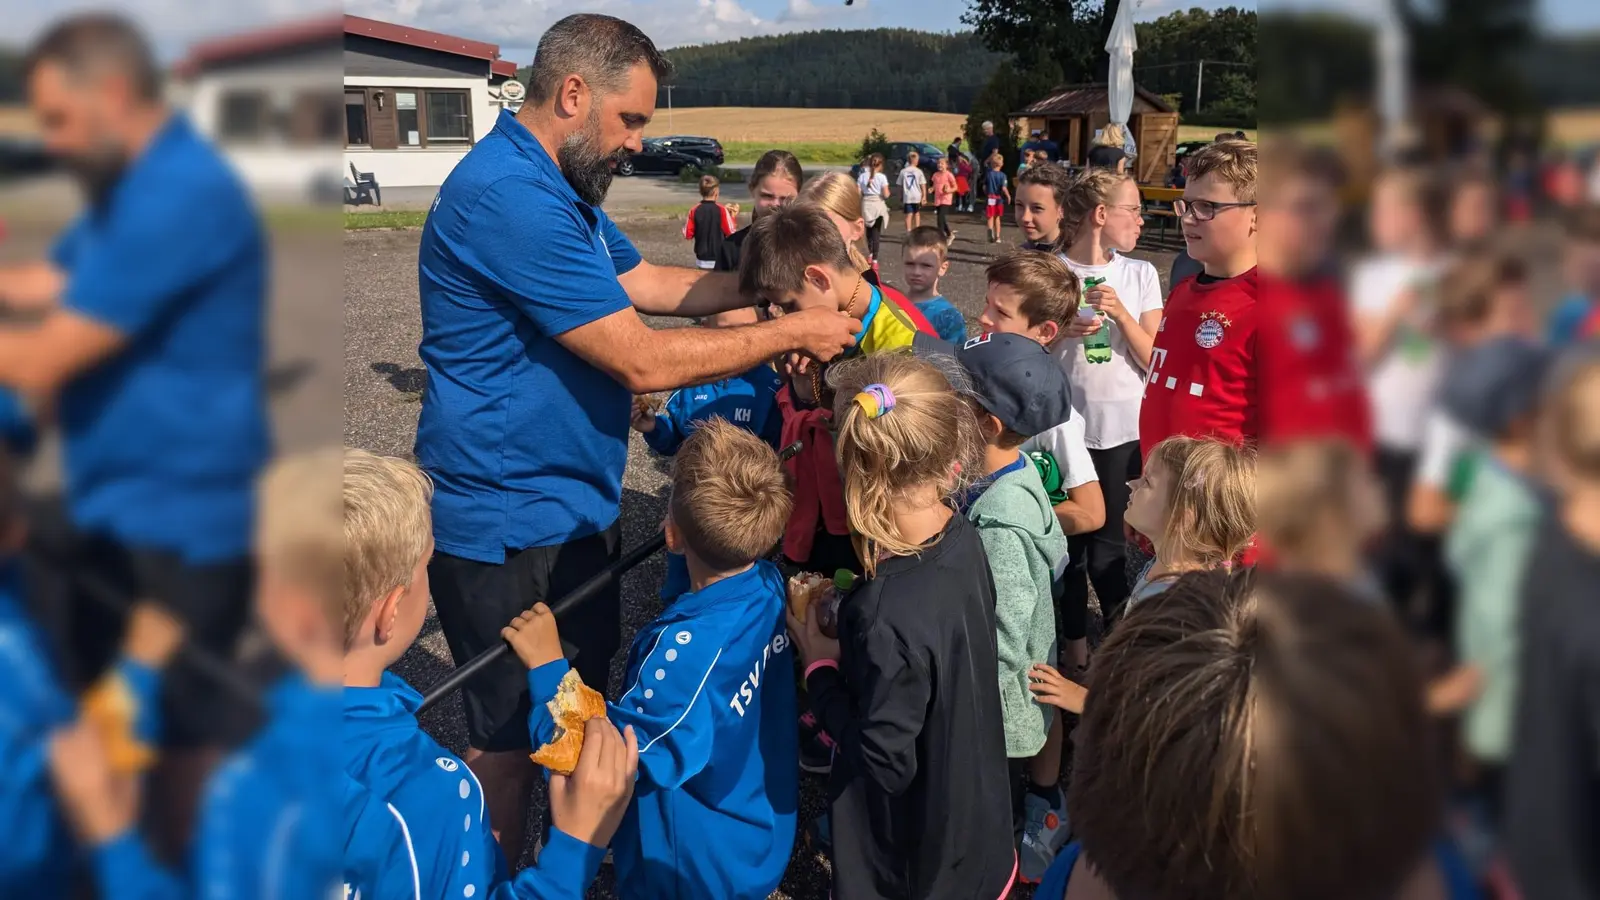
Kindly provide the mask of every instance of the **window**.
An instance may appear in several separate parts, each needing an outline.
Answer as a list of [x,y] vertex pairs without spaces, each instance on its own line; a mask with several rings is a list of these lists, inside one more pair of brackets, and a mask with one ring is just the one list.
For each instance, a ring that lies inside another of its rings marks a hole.
[[219,137],[224,141],[256,141],[265,138],[269,125],[269,115],[267,99],[264,93],[253,91],[233,91],[222,95]]
[[395,99],[395,108],[398,124],[398,139],[401,147],[422,147],[418,102],[418,93],[414,91],[396,91],[394,95]]
[[346,123],[346,146],[365,147],[382,150],[395,149],[462,149],[473,142],[471,95],[468,90],[441,90],[401,87],[347,87],[345,95]]
[[427,96],[427,123],[429,140],[433,142],[469,142],[471,138],[471,119],[469,111],[469,93],[465,91],[428,91]]
[[363,91],[346,91],[345,96],[345,125],[347,146],[361,146],[370,144],[367,109],[367,94]]

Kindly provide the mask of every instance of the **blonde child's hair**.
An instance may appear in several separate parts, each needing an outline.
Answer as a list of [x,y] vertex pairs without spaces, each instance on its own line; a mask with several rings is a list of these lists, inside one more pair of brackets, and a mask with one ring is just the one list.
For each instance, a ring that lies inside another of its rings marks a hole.
[[669,508],[672,520],[693,553],[716,572],[727,572],[742,568],[768,552],[782,535],[793,503],[777,453],[755,435],[714,416],[698,426],[676,455]]
[[345,537],[341,498],[343,450],[337,446],[278,457],[269,465],[259,481],[255,543],[257,559],[263,570],[268,570],[287,581],[314,592],[323,602],[328,624],[343,622],[343,581],[345,562]]
[[1094,146],[1106,146],[1120,148],[1125,147],[1126,139],[1124,127],[1116,123],[1109,123],[1104,127],[1099,135],[1093,142]]
[[1246,548],[1257,529],[1257,494],[1255,458],[1254,453],[1218,439],[1201,439],[1179,436],[1166,439],[1153,448],[1145,464],[1146,474],[1155,466],[1164,467],[1169,474],[1168,520],[1161,536],[1161,545],[1182,560],[1209,566],[1223,565]]
[[1213,175],[1226,184],[1231,186],[1240,202],[1254,202],[1256,198],[1258,175],[1258,152],[1256,143],[1240,140],[1230,140],[1206,145],[1185,158],[1188,180],[1192,182],[1207,175]]
[[1063,249],[1070,247],[1098,207],[1110,203],[1114,192],[1122,183],[1134,180],[1132,175],[1103,168],[1091,167],[1075,178],[1067,189],[1061,201],[1063,210],[1060,244]]
[[1543,432],[1548,451],[1564,474],[1585,483],[1600,484],[1600,348],[1589,346],[1558,367],[1550,381],[1551,389],[1544,413]]
[[[833,214],[850,221],[863,220],[862,200],[859,185],[844,172],[829,172],[812,178],[798,191],[797,202],[809,202]],[[846,241],[846,248],[852,264],[858,272],[866,271],[871,266],[854,243]]]
[[1358,479],[1368,475],[1366,462],[1360,452],[1347,441],[1335,439],[1315,439],[1295,442],[1267,450],[1259,457],[1257,475],[1257,519],[1260,532],[1268,546],[1288,557],[1301,559],[1317,551],[1318,525],[1330,514],[1341,524],[1341,532],[1354,530],[1355,507],[1351,489]]
[[[834,365],[827,378],[836,392],[834,415],[838,428],[836,443],[849,520],[857,551],[870,578],[875,572],[879,554],[903,556],[917,553],[921,548],[902,536],[894,523],[893,507],[907,492],[933,484],[938,485],[945,501],[952,502],[980,467],[982,442],[977,422],[961,392],[960,377],[937,364],[904,351],[874,354]],[[893,408],[875,417],[855,398],[870,385],[884,385],[893,395]]]
[[415,567],[430,547],[432,529],[430,506],[434,487],[428,477],[415,463],[358,449],[345,449],[343,463],[344,602],[343,617],[346,647],[350,646],[359,627],[376,600],[398,587],[410,587]]

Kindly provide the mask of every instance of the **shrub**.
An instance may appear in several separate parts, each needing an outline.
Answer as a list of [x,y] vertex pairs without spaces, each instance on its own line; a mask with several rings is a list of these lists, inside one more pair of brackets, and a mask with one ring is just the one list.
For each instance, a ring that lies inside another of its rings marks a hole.
[[879,153],[887,156],[890,150],[890,142],[887,136],[875,126],[863,140],[857,156],[858,162],[874,153]]
[[736,184],[743,183],[746,175],[740,170],[723,168],[715,165],[703,169],[693,166],[687,166],[679,171],[678,180],[683,183],[698,183],[701,177],[708,174],[716,177],[721,183],[726,184],[732,183]]

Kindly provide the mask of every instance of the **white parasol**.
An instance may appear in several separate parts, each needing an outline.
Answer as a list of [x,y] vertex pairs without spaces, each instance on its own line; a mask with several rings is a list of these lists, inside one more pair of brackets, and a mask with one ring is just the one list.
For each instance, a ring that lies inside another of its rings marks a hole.
[[1134,155],[1131,149],[1133,140],[1128,124],[1134,97],[1133,56],[1138,47],[1134,19],[1134,8],[1137,4],[1131,0],[1120,0],[1114,21],[1104,48],[1110,57],[1108,85],[1109,113],[1110,122],[1123,126],[1130,157]]

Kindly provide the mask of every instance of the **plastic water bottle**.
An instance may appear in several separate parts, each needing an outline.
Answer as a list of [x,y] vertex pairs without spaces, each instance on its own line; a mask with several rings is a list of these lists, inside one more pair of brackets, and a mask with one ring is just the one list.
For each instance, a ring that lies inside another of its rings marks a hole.
[[1089,290],[1103,283],[1106,279],[1097,277],[1090,277],[1083,280],[1083,297],[1080,302],[1078,314],[1084,320],[1100,317],[1101,323],[1100,330],[1084,337],[1082,345],[1086,361],[1092,364],[1102,364],[1112,361],[1112,352],[1110,346],[1110,330],[1113,323],[1087,303],[1087,294]]

